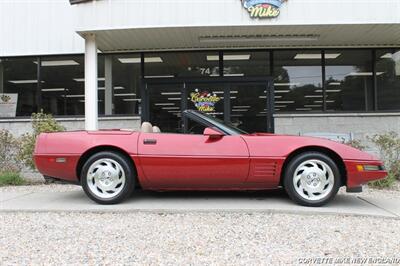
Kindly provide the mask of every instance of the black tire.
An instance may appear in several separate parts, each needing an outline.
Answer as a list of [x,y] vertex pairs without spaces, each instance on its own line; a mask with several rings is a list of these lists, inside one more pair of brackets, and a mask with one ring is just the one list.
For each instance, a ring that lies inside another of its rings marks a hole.
[[[324,205],[331,201],[336,195],[341,185],[341,175],[338,167],[336,163],[328,156],[322,153],[316,152],[304,152],[294,157],[288,164],[284,173],[284,177],[283,184],[286,191],[289,196],[292,200],[298,204],[305,206],[314,207],[319,207]],[[318,160],[323,162],[328,165],[331,169],[333,174],[333,185],[329,193],[321,199],[313,200],[307,199],[301,195],[296,191],[294,181],[293,182],[295,172],[297,168],[304,162],[309,160]]]
[[[130,160],[124,156],[116,152],[104,151],[95,154],[90,157],[85,163],[82,169],[81,174],[81,184],[83,189],[89,198],[96,202],[100,204],[107,205],[116,204],[121,202],[128,198],[132,194],[135,187],[136,173],[132,164]],[[87,175],[90,168],[96,161],[103,159],[109,159],[113,160],[119,164],[122,168],[125,174],[125,182],[122,186],[122,188],[118,194],[109,198],[102,198],[93,193],[89,187],[87,179]]]

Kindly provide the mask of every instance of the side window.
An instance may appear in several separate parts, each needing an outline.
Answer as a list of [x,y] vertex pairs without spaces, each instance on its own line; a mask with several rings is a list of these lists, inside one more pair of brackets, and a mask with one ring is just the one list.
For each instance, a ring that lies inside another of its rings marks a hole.
[[186,133],[191,134],[195,134],[202,135],[206,127],[206,126],[191,119],[188,119],[188,128],[187,126],[188,132]]

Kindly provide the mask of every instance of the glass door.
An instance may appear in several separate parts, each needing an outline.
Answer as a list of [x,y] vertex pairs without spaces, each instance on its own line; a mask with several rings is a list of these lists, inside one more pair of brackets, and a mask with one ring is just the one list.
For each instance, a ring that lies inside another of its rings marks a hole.
[[229,87],[230,107],[229,109],[230,113],[230,122],[234,125],[247,132],[270,132],[268,120],[269,120],[270,107],[268,103],[268,93],[269,91],[267,83],[231,83]]
[[183,86],[182,83],[166,83],[164,84],[148,84],[147,89],[148,92],[149,106],[150,111],[149,116],[149,120],[154,126],[158,126],[161,130],[163,132],[175,133],[182,132],[181,106],[182,94],[182,90]]

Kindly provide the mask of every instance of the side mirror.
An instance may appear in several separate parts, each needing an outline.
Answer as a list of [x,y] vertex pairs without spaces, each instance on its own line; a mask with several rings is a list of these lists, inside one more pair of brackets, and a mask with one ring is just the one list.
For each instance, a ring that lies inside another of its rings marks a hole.
[[225,135],[222,133],[221,132],[209,127],[205,128],[205,129],[203,133],[204,136],[208,136],[211,139],[219,139],[223,137]]

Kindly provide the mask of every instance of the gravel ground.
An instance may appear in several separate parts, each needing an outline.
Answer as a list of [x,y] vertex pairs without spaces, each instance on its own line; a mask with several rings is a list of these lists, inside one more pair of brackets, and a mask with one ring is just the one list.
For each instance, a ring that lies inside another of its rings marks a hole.
[[[400,265],[400,220],[396,219],[369,217],[355,217],[339,215],[306,215],[255,213],[140,213],[0,213],[0,265],[173,265],[264,265],[293,263],[299,264],[303,258],[310,265],[312,259],[325,259],[340,265],[336,259],[376,258],[381,259],[392,258],[397,261],[393,265]],[[80,186],[52,184],[14,187],[0,187],[0,192],[11,191],[27,191],[32,192],[81,190]],[[365,188],[363,193],[357,195],[376,197],[400,198],[399,182],[393,190],[381,190]],[[339,193],[345,193],[343,188]]]
[[300,263],[299,259],[322,258],[396,258],[400,260],[399,250],[400,220],[365,217],[331,216],[309,216],[280,214],[224,213],[197,213],[175,214],[153,213],[108,213],[104,214],[64,213],[1,213],[0,218],[0,260],[2,265],[137,265],[265,265],[289,263]]

